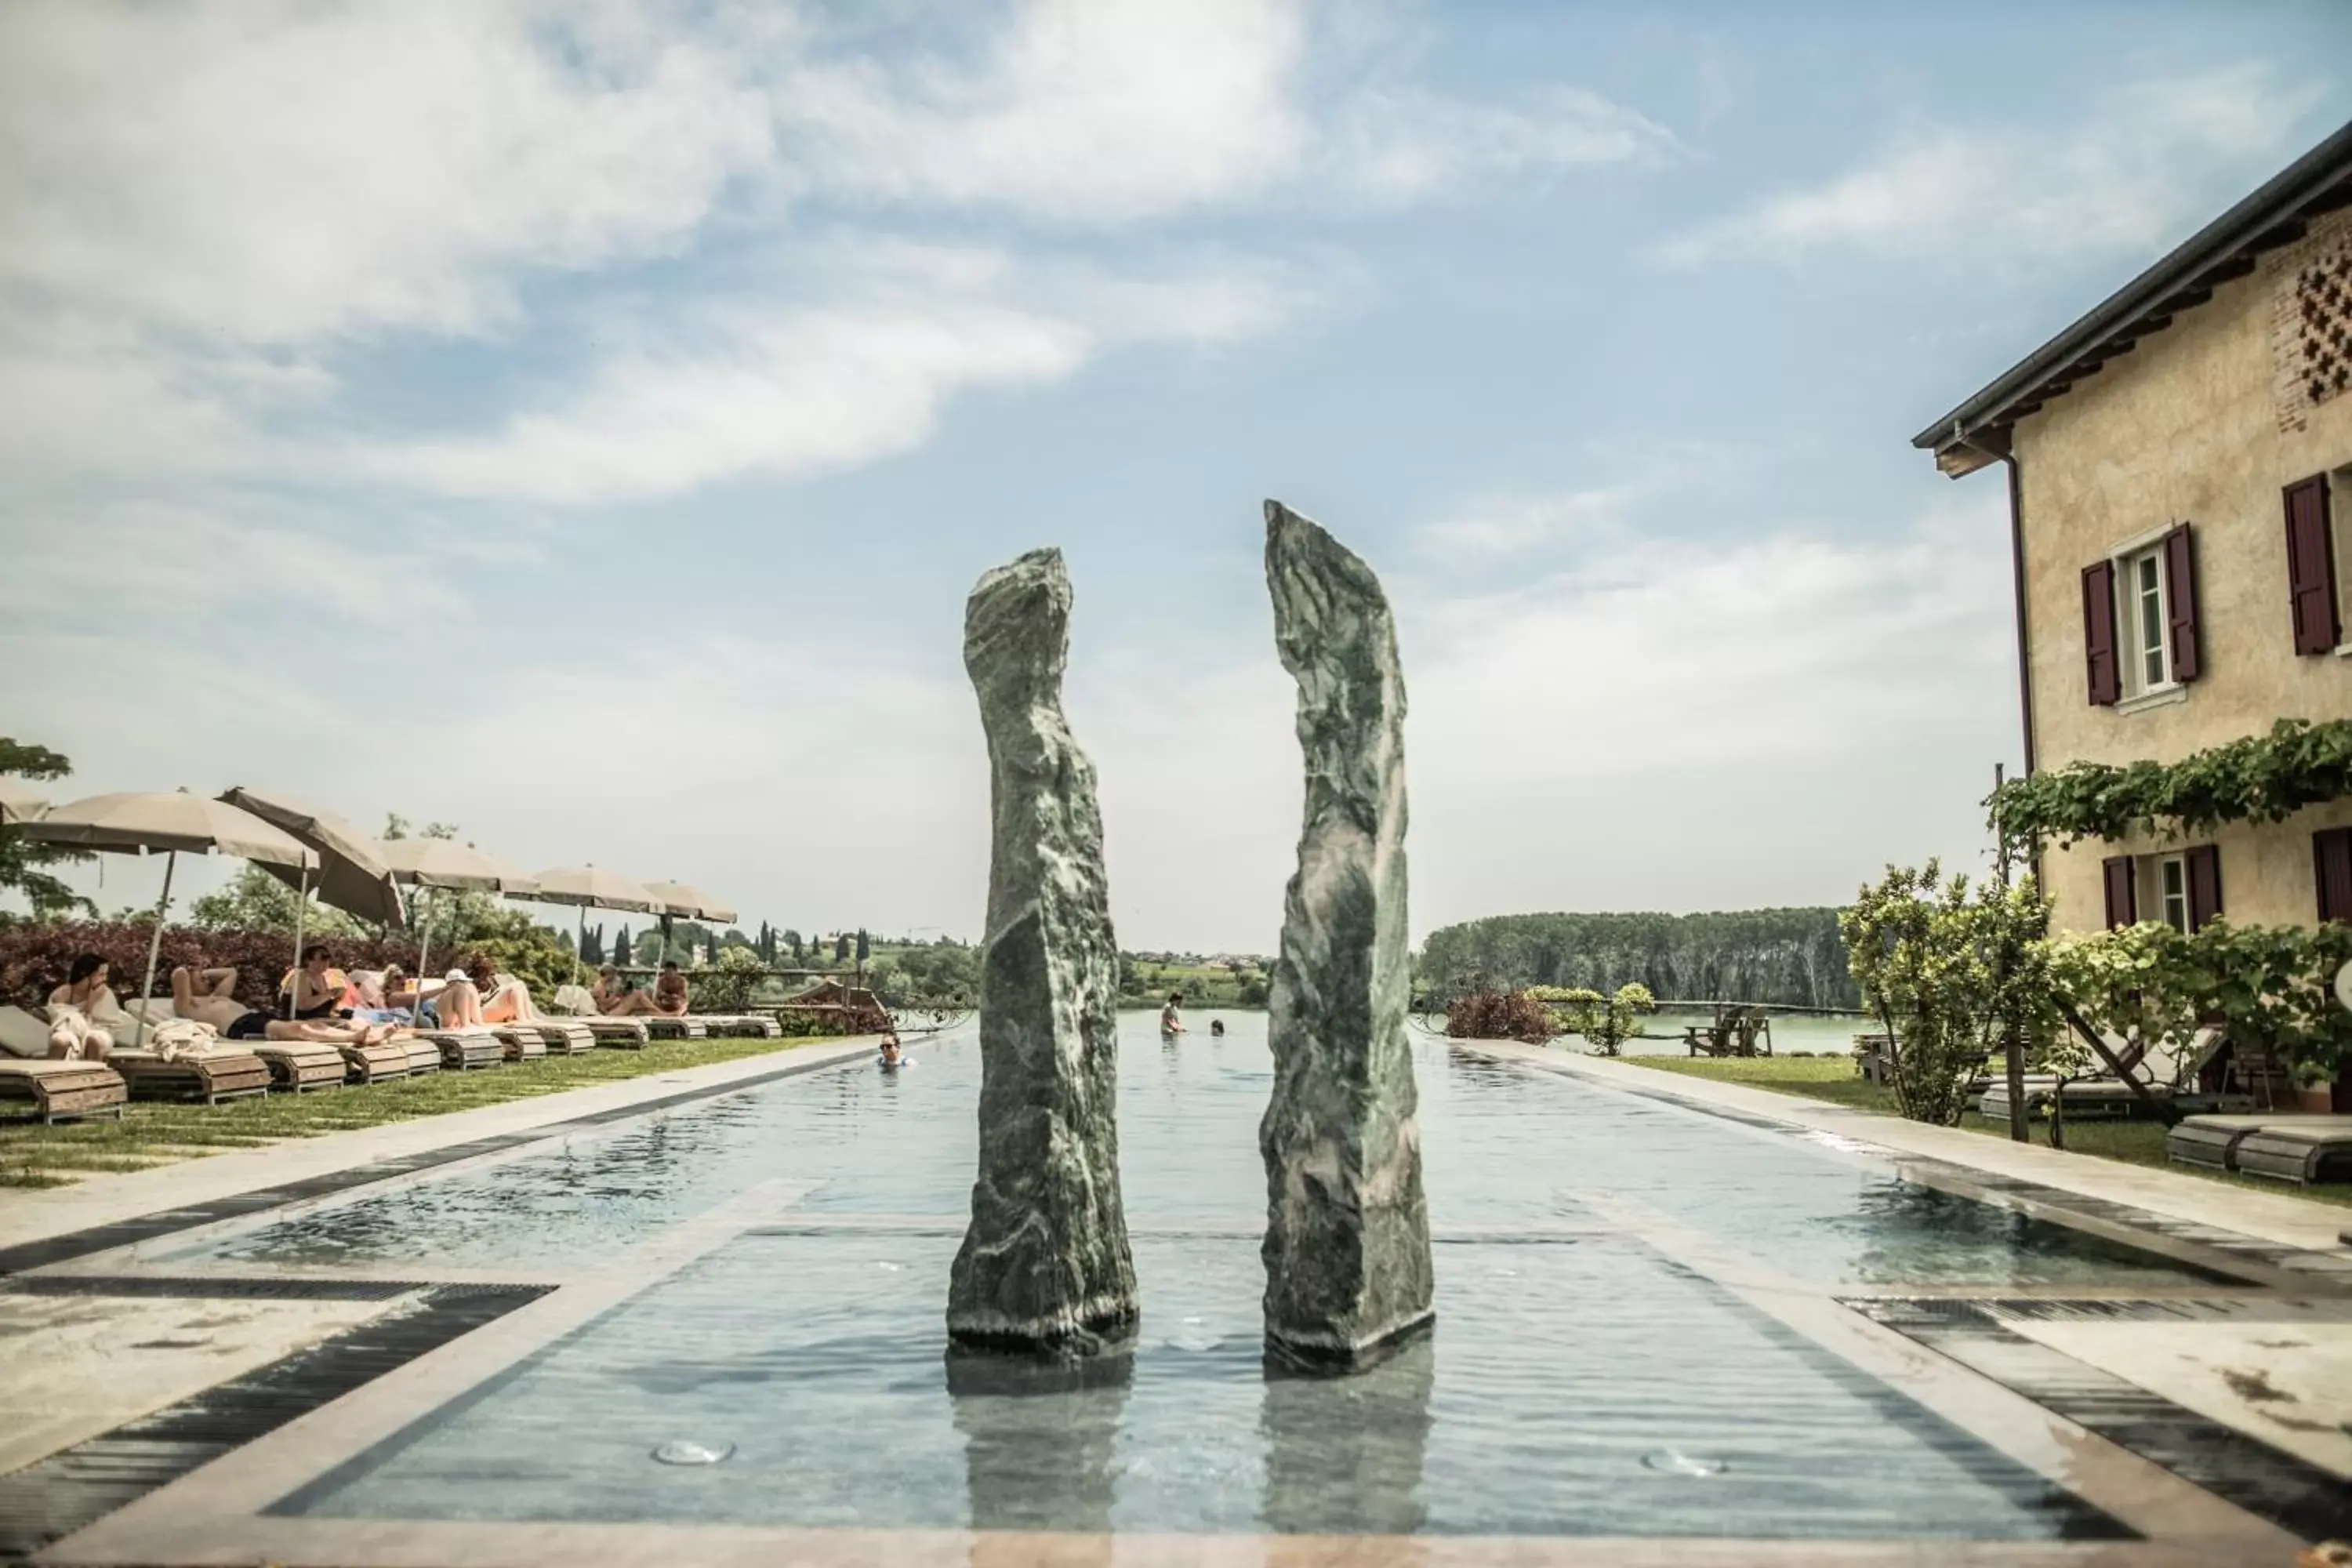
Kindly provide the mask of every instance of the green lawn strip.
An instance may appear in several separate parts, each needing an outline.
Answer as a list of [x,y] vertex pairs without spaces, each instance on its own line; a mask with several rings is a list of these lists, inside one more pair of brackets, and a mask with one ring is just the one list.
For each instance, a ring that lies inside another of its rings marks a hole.
[[[1885,1115],[1898,1114],[1891,1089],[1862,1080],[1848,1058],[1691,1058],[1662,1057],[1627,1057],[1621,1059],[1636,1066],[1823,1100]],[[2072,1120],[2065,1125],[2066,1153],[2156,1167],[2256,1191],[2296,1196],[2352,1208],[2352,1184],[2301,1186],[2171,1163],[2165,1154],[2165,1128],[2156,1121]],[[2006,1139],[2010,1126],[1972,1113],[1963,1117],[1962,1130]],[[2032,1142],[2048,1145],[2048,1121],[2036,1118],[2028,1123]]]
[[464,1073],[448,1071],[373,1086],[237,1100],[215,1106],[134,1101],[121,1118],[44,1125],[26,1121],[0,1123],[0,1186],[45,1187],[94,1171],[142,1169],[156,1163],[427,1117],[782,1050],[809,1040],[726,1039],[655,1042],[637,1051],[605,1049],[577,1057],[555,1057]]

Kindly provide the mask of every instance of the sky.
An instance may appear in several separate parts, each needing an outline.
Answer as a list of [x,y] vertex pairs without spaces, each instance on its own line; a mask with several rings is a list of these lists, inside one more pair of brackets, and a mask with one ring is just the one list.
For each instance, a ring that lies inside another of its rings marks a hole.
[[[1908,438],[2352,114],[2352,7],[2316,4],[1893,5],[1316,4],[1302,0],[1041,0],[1006,5],[13,3],[0,27],[0,731],[71,756],[56,794],[274,788],[362,821],[436,820],[526,868],[586,862],[697,884],[780,926],[979,936],[989,854],[986,754],[961,653],[962,601],[982,572],[1040,544],[1066,552],[1076,593],[1066,706],[1100,776],[1114,921],[1129,948],[1270,952],[1299,826],[1300,763],[1261,568],[1265,497],[1316,517],[1382,575],[1408,680],[1412,929],[1539,909],[1693,910],[1842,901],[1890,861],[1980,864],[1991,769],[2019,757],[2004,490],[1998,471],[1949,482]],[[116,858],[79,879],[107,910],[153,899],[155,867]]]

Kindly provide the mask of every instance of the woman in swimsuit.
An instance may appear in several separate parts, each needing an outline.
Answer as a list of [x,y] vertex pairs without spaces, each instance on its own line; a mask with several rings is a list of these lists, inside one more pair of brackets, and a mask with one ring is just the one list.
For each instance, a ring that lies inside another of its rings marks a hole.
[[444,1029],[460,1029],[500,1023],[531,1024],[540,1020],[527,987],[520,979],[500,984],[486,962],[478,960],[470,972],[451,970],[447,984],[436,1001],[436,1011]]
[[343,988],[331,978],[328,950],[321,945],[310,945],[300,954],[300,967],[293,978],[294,1017],[298,1020],[317,1021],[333,1018],[341,1009]]
[[1171,993],[1160,1016],[1160,1032],[1163,1037],[1171,1037],[1184,1033],[1186,1029],[1180,1015],[1181,993]]
[[224,1038],[234,1040],[264,1039],[340,1045],[373,1045],[393,1037],[398,1031],[391,1026],[350,1025],[320,1020],[287,1020],[264,1010],[249,1008],[234,996],[238,972],[233,967],[210,968],[198,973],[181,965],[172,974],[173,1011],[178,1017],[209,1025]]

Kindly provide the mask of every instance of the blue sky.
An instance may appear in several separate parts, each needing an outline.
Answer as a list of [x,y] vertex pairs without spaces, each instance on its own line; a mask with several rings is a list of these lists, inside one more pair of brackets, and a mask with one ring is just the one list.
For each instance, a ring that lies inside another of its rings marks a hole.
[[[985,878],[985,757],[959,655],[961,598],[981,571],[1037,543],[1066,550],[1078,592],[1069,708],[1102,773],[1115,913],[1129,945],[1268,949],[1297,826],[1297,756],[1258,562],[1264,496],[1318,517],[1380,569],[1396,603],[1410,688],[1415,930],[1487,912],[1833,902],[1890,859],[1975,859],[1990,766],[2016,752],[2003,498],[1998,476],[1946,482],[1907,437],[2351,114],[2352,13],[2336,5],[1789,6],[1320,5],[1277,0],[947,7],[610,4],[596,6],[19,4],[0,12],[0,550],[1,730],[68,752],[82,791],[271,785],[372,823],[396,808],[530,866],[584,860],[703,884],[778,924],[976,931]],[[113,865],[101,902],[146,895],[152,875]]]

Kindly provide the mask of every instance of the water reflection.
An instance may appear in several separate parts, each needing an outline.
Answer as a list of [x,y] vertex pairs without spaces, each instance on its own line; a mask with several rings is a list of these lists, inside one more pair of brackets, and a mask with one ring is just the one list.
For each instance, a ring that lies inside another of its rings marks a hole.
[[1118,1478],[1117,1442],[1133,1374],[1132,1347],[1118,1352],[1080,1358],[1050,1359],[949,1351],[947,1374],[954,1427],[964,1439],[971,1523],[980,1531],[1108,1532]]
[[1343,1376],[1312,1375],[1267,1365],[1259,1423],[1266,1447],[1263,1517],[1267,1529],[1286,1534],[1418,1533],[1428,1520],[1421,1486],[1432,1422],[1429,1406],[1435,1369],[1435,1337],[1425,1334],[1402,1346],[1378,1365]]

